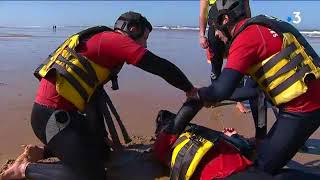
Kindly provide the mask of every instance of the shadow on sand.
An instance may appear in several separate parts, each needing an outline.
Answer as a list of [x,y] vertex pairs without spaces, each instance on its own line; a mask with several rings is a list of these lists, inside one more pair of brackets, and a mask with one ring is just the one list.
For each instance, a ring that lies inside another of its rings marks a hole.
[[107,173],[107,179],[120,180],[133,179],[146,180],[167,178],[169,174],[169,169],[164,167],[160,164],[154,160],[153,154],[151,152],[151,145],[139,144],[135,144],[127,147],[122,152],[112,153],[110,157],[110,161],[106,163]]

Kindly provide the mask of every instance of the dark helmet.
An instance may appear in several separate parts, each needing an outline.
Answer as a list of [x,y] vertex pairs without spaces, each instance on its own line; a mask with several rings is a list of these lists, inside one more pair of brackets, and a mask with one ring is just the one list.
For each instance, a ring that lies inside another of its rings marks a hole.
[[[114,28],[114,30],[120,30],[127,33],[133,40],[140,38],[144,33],[144,32],[147,27],[151,33],[152,29],[152,26],[150,22],[143,16],[139,13],[138,13],[130,11],[123,14],[119,17],[115,23]],[[136,27],[137,29],[138,30],[134,32],[130,31],[131,26],[132,27]]]
[[[214,12],[212,14],[213,16],[211,17],[213,25],[214,25],[216,29],[220,30],[225,33],[225,34],[229,39],[231,38],[229,33],[228,32],[228,27],[233,25],[237,23],[238,21],[250,16],[250,11],[248,3],[249,0],[217,0],[214,6],[212,7]],[[224,15],[228,15],[229,19],[228,23],[224,25],[223,26]]]

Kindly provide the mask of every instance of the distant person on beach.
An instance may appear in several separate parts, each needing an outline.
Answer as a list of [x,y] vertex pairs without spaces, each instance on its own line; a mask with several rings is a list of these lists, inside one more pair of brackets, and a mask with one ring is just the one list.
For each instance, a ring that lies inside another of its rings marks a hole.
[[206,35],[206,31],[208,16],[208,12],[209,12],[208,8],[214,4],[216,0],[200,0],[200,7],[199,24],[199,41],[200,45],[203,49],[207,49],[209,46],[209,44],[208,39]]
[[[90,28],[72,36],[67,40],[53,53],[49,57],[47,62],[38,68],[35,75],[40,79],[40,83],[31,115],[31,125],[36,136],[45,144],[44,148],[36,147],[32,150],[37,150],[38,158],[28,159],[28,153],[18,158],[13,165],[0,176],[0,180],[19,179],[28,178],[26,179],[93,180],[105,180],[104,160],[107,159],[102,137],[98,134],[96,128],[90,128],[90,123],[83,114],[79,113],[84,111],[90,99],[97,87],[109,81],[111,77],[116,75],[124,63],[130,64],[150,73],[160,76],[171,85],[185,92],[187,97],[193,96],[197,91],[181,70],[169,61],[158,56],[146,49],[148,36],[152,30],[152,26],[148,20],[140,14],[135,12],[126,12],[119,17],[114,26],[114,30],[103,26]],[[58,157],[62,163],[56,164],[49,164],[33,163],[37,160],[52,156]]]
[[256,164],[259,169],[270,174],[275,174],[296,154],[298,150],[317,129],[320,124],[320,84],[319,76],[320,58],[299,31],[290,24],[272,17],[261,15],[251,18],[248,17],[246,2],[242,0],[217,0],[215,4],[217,12],[213,19],[213,24],[216,30],[215,35],[219,37],[225,44],[229,44],[229,48],[227,62],[218,79],[213,82],[210,86],[206,87],[200,88],[198,93],[199,97],[202,101],[213,102],[221,101],[229,97],[233,92],[244,75],[249,75],[259,86],[264,92],[266,96],[275,106],[279,108],[279,112],[275,123],[258,149]]

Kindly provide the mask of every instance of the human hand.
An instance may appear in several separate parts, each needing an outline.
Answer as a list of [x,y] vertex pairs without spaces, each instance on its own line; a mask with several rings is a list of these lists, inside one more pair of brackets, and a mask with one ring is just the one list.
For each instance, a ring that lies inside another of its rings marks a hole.
[[200,46],[204,49],[208,48],[209,45],[208,40],[205,36],[201,35],[199,38]]
[[237,134],[237,131],[233,128],[224,128],[223,131],[224,134],[230,137],[233,135]]
[[36,162],[44,158],[44,147],[42,147],[35,145],[30,144],[26,145],[22,145],[20,146],[24,149],[23,156],[25,157],[28,162]]

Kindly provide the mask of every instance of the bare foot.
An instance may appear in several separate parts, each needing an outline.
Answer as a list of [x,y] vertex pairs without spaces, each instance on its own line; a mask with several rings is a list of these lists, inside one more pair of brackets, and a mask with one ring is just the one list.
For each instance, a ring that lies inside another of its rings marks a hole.
[[233,135],[237,134],[237,130],[236,132],[234,128],[224,128],[223,131],[224,134],[230,137]]
[[237,101],[236,108],[238,108],[238,110],[242,113],[247,113],[251,111],[242,104],[244,103],[238,102]]
[[27,154],[24,153],[20,155],[11,166],[0,175],[0,180],[12,180],[21,179],[25,178],[25,172],[27,165],[31,162],[28,162]]
[[39,160],[43,159],[43,151],[44,153],[43,147],[41,147],[34,145],[25,145],[21,146],[24,147],[24,151],[15,161],[9,168],[2,173],[0,175],[0,180],[14,180],[21,179],[25,178],[25,172],[26,168],[30,162],[36,162]]
[[44,158],[44,147],[42,147],[35,145],[31,145],[32,144],[28,145],[22,145],[23,148],[24,146],[24,153],[27,154],[28,161],[31,162],[36,162]]

